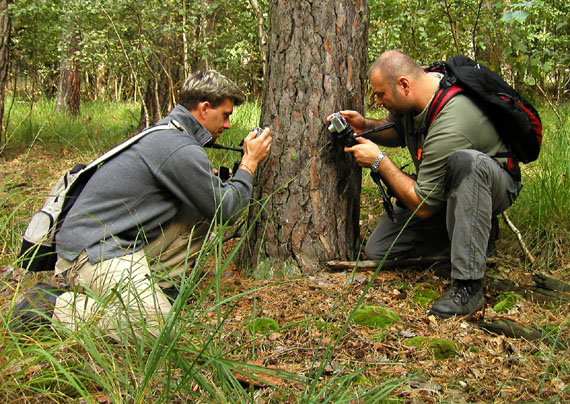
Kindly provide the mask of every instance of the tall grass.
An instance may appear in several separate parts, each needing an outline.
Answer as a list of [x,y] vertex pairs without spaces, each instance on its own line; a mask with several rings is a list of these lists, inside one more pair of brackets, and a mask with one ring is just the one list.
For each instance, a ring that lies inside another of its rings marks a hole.
[[532,252],[543,258],[543,262],[548,265],[551,258],[570,254],[567,247],[570,236],[570,193],[570,104],[559,105],[558,116],[562,117],[562,122],[557,118],[552,109],[544,109],[540,111],[543,123],[543,131],[544,135],[541,151],[537,161],[523,166],[522,175],[523,188],[517,200],[508,211],[509,216],[523,232],[527,243]]
[[54,101],[42,99],[31,107],[27,101],[21,100],[9,101],[5,105],[13,105],[9,115],[9,121],[6,129],[7,137],[5,148],[8,153],[12,150],[18,151],[38,145],[54,150],[67,149],[73,151],[97,153],[123,141],[127,134],[133,132],[137,127],[140,107],[133,103],[111,103],[98,101],[86,102],[81,105],[81,115],[76,118],[62,112],[54,112]]
[[[185,279],[181,281],[180,293],[174,302],[161,333],[156,339],[140,338],[127,328],[119,341],[112,341],[91,322],[73,332],[56,322],[25,336],[13,334],[8,327],[14,300],[9,305],[7,313],[0,315],[0,349],[2,356],[0,363],[0,401],[13,403],[40,400],[44,402],[95,402],[99,400],[116,403],[175,403],[190,402],[245,403],[254,402],[261,393],[237,381],[234,371],[243,374],[253,380],[264,380],[269,376],[280,383],[264,390],[277,403],[293,398],[295,402],[347,402],[351,400],[371,398],[375,402],[379,402],[405,381],[387,381],[376,386],[371,386],[355,383],[365,368],[356,369],[322,382],[319,376],[334,354],[334,346],[329,345],[326,353],[316,359],[317,372],[312,378],[284,370],[266,368],[250,364],[264,353],[254,350],[256,340],[263,337],[254,333],[244,336],[240,328],[228,329],[227,324],[239,300],[254,295],[263,288],[253,289],[227,297],[221,295],[221,277],[240,245],[242,239],[224,259],[221,250],[224,226],[212,226],[216,231],[198,254]],[[340,341],[349,323],[350,317],[335,340]],[[282,325],[282,328],[300,326],[303,322],[297,322]],[[213,265],[214,276],[206,275]],[[101,309],[106,309],[104,300]]]

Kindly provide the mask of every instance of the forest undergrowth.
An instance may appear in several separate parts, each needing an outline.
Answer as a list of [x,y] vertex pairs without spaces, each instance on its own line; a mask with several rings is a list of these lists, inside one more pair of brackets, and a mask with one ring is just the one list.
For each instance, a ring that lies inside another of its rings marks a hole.
[[[438,267],[331,271],[326,265],[294,279],[267,278],[236,266],[231,258],[242,240],[236,237],[222,245],[220,237],[207,246],[189,275],[191,281],[174,305],[177,319],[172,325],[173,335],[163,335],[156,342],[116,343],[99,334],[93,325],[72,334],[57,324],[22,338],[8,330],[11,310],[18,296],[39,280],[59,285],[63,282],[47,273],[33,274],[20,272],[14,259],[29,214],[38,208],[52,181],[77,162],[96,156],[72,150],[37,147],[0,161],[1,230],[0,279],[0,401],[12,403],[85,402],[113,403],[126,402],[246,402],[271,403],[324,402],[446,403],[554,403],[570,401],[570,312],[568,304],[544,303],[487,288],[485,310],[473,319],[440,320],[428,314],[430,302],[445,291],[450,282]],[[568,173],[563,171],[568,154],[568,131],[554,135],[557,125],[548,119],[544,164],[528,166],[527,181],[520,199],[508,212],[537,261],[537,269],[551,277],[570,284],[569,224],[566,217]],[[514,233],[501,221],[501,236],[497,245],[498,256],[488,270],[488,276],[511,280],[522,286],[532,284],[532,271]],[[364,240],[374,227],[381,209],[374,183],[365,177],[361,199],[361,235]],[[505,318],[540,332],[541,337],[533,341],[485,331],[479,324]],[[365,318],[378,314],[378,322],[360,322],[363,312]],[[236,156],[217,156],[213,159],[231,159]]]

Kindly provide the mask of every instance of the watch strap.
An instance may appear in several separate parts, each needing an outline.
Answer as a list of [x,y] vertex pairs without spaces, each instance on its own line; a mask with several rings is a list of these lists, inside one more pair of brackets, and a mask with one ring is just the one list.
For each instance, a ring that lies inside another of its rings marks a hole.
[[371,164],[370,169],[374,172],[378,172],[378,167],[383,158],[386,157],[386,153],[385,152],[381,152],[377,157],[373,163]]

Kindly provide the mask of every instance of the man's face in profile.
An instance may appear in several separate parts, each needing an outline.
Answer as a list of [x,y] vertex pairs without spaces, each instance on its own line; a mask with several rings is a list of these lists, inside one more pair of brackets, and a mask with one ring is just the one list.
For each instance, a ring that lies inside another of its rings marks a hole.
[[211,103],[207,101],[199,104],[198,108],[200,109],[200,118],[198,119],[203,126],[213,137],[214,141],[220,137],[224,130],[229,129],[231,125],[230,122],[230,116],[233,112],[234,102],[227,97],[223,102],[216,107],[213,108]]

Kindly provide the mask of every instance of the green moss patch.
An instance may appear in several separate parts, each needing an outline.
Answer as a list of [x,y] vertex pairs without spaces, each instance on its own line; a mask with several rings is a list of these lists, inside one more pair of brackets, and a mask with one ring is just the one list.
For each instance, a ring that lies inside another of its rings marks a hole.
[[381,331],[374,333],[369,339],[374,342],[384,342],[390,333],[390,331],[388,330],[381,330]]
[[356,311],[354,318],[354,322],[359,325],[367,326],[371,328],[385,328],[401,320],[400,316],[396,313],[386,308],[379,306],[363,306]]
[[440,298],[440,294],[436,292],[431,284],[427,283],[421,283],[414,288],[411,293],[414,301],[415,302],[423,306],[425,306]]
[[421,336],[418,336],[407,339],[405,342],[405,345],[409,346],[413,346],[419,348],[422,344],[428,340],[426,337]]
[[429,349],[433,352],[435,359],[444,359],[449,358],[455,355],[457,351],[461,349],[461,344],[445,339],[437,338],[430,341],[429,345]]
[[257,318],[249,323],[246,328],[250,333],[254,334],[258,333],[266,335],[276,331],[279,329],[278,323],[274,320],[270,318]]
[[497,298],[498,302],[493,308],[495,312],[502,312],[507,311],[523,300],[524,300],[523,296],[515,293],[506,292],[502,294]]

